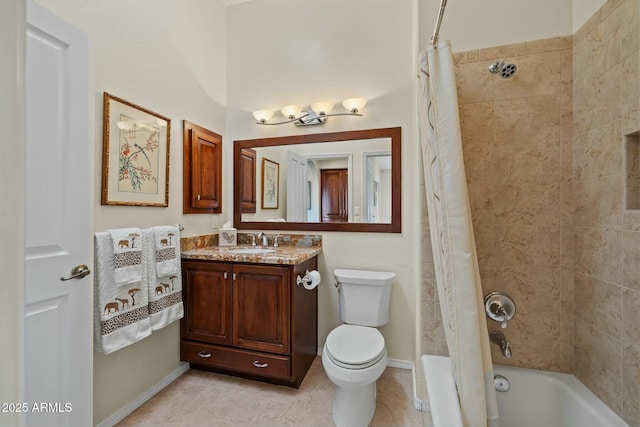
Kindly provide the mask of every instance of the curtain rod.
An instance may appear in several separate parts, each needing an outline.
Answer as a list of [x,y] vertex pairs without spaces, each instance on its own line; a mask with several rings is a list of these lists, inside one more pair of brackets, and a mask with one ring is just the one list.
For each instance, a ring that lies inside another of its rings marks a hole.
[[436,46],[438,41],[440,28],[441,25],[444,12],[446,6],[447,0],[441,0],[440,7],[440,8],[433,35],[431,38],[430,45],[432,46]]

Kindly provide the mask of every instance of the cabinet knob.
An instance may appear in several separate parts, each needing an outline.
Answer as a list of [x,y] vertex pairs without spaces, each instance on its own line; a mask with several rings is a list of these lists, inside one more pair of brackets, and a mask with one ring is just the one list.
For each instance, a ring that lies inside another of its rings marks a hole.
[[228,279],[228,274],[229,273],[225,272],[223,273],[223,277],[225,280]]
[[268,364],[266,363],[261,363],[257,360],[256,359],[253,363],[253,367],[254,366],[258,368],[264,368],[268,367]]
[[205,351],[201,351],[197,353],[198,356],[202,358],[208,358],[212,357],[212,354],[209,352]]

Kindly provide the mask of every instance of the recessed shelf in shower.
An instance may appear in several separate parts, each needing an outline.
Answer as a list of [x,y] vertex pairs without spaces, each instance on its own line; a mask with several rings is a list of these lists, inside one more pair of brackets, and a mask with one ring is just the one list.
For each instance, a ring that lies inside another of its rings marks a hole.
[[640,130],[632,133],[625,135],[625,207],[628,210],[640,210]]

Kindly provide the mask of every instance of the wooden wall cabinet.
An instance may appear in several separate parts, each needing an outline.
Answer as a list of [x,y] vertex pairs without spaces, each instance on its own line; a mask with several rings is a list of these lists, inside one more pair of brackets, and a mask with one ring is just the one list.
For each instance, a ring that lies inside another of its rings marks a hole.
[[181,322],[181,358],[191,363],[192,367],[216,371],[294,387],[298,388],[317,353],[317,289],[309,291],[296,283],[296,276],[317,268],[317,256],[297,265],[272,265],[193,260],[183,260],[183,298],[185,302],[185,315]]
[[183,213],[222,213],[222,136],[185,120],[183,124]]

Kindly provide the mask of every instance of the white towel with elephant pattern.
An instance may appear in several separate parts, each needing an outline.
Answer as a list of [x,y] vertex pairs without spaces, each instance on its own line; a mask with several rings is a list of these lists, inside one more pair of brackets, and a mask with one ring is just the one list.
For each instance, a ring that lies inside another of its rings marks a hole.
[[[140,340],[150,335],[152,331],[149,311],[148,290],[148,281],[143,273],[146,256],[141,256],[140,269],[140,280],[121,285],[115,284],[115,275],[116,265],[114,240],[110,232],[97,232],[94,237],[95,252],[94,257],[94,267],[95,271],[94,280],[94,349],[107,354],[111,353]],[[136,245],[142,255],[147,252],[145,248],[153,247],[153,241],[148,242],[149,236],[153,234],[140,231],[135,239]],[[116,239],[122,240],[119,234]]]
[[143,246],[141,230],[137,228],[125,228],[121,229],[116,229],[108,230],[112,240],[113,254],[115,265],[113,273],[115,285],[121,285],[130,284],[142,280],[143,269],[142,266]]
[[152,228],[154,234],[155,252],[156,272],[159,277],[175,275],[178,274],[180,267],[179,240],[179,229],[175,226],[158,226]]
[[146,267],[144,275],[149,278],[148,295],[151,324],[152,330],[157,330],[183,317],[182,287],[181,289],[182,279],[180,265],[180,256],[179,233],[177,227],[162,226],[164,227],[152,227],[155,245],[152,250],[144,252],[146,259],[144,263]]

